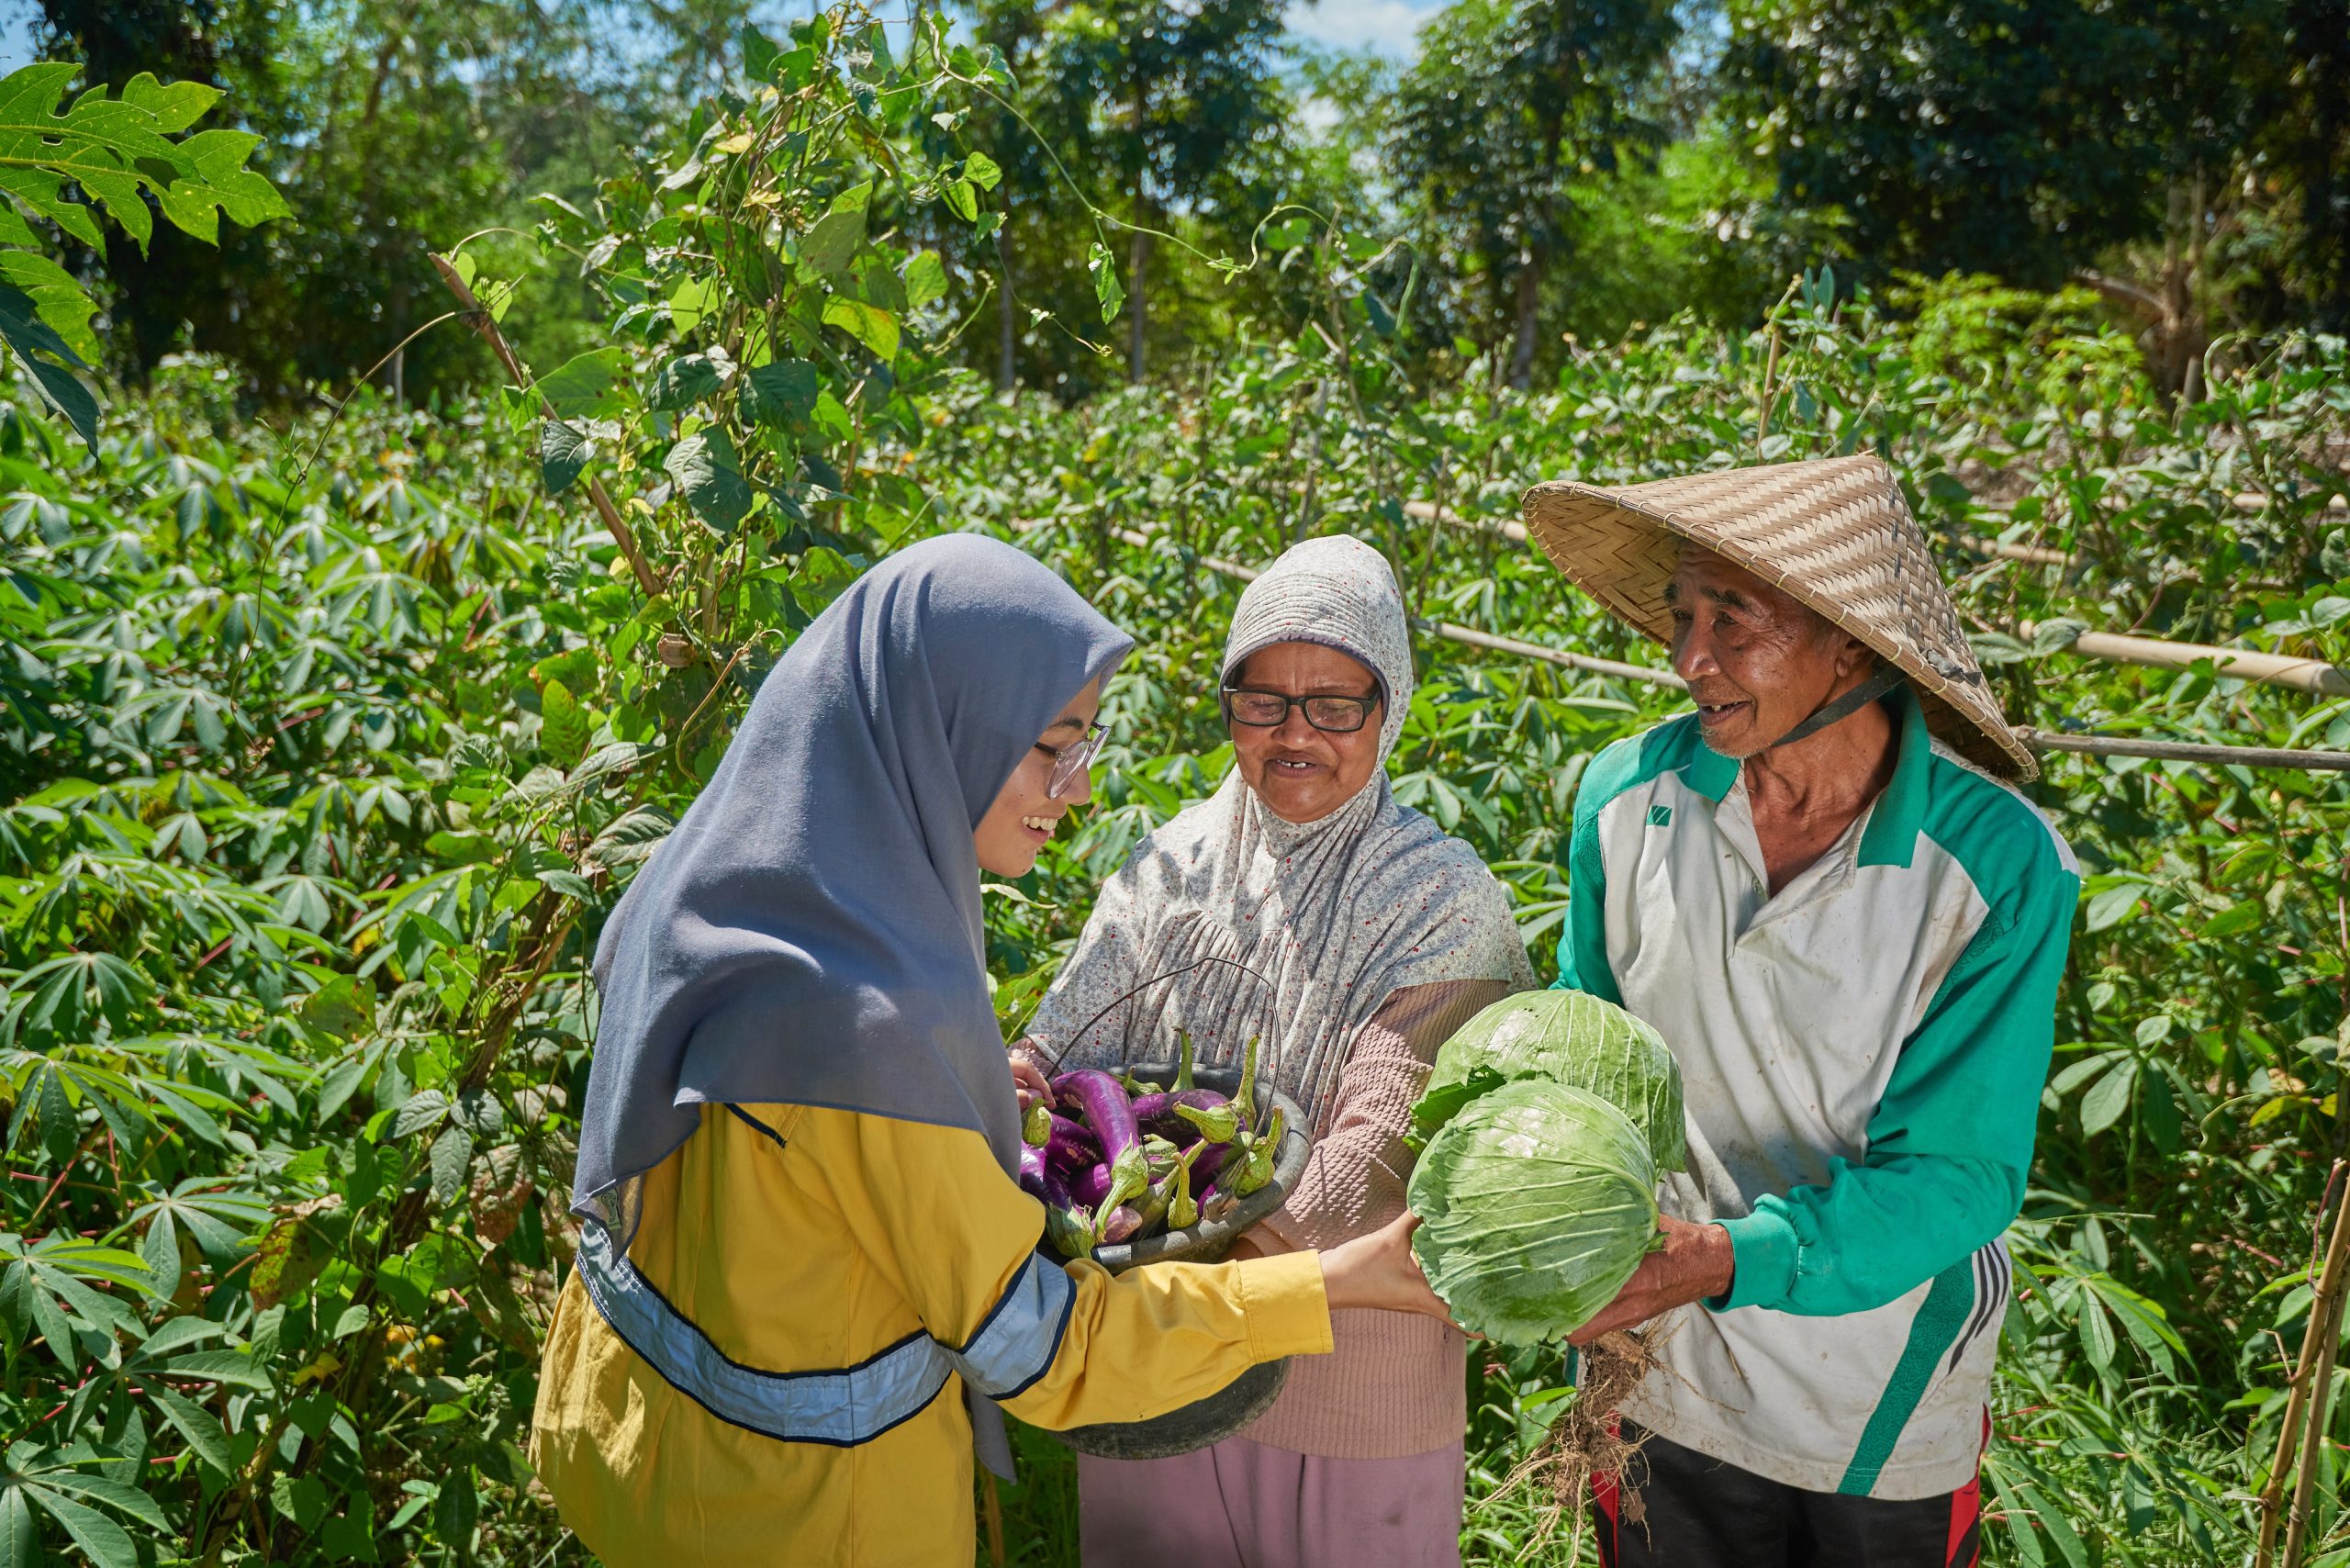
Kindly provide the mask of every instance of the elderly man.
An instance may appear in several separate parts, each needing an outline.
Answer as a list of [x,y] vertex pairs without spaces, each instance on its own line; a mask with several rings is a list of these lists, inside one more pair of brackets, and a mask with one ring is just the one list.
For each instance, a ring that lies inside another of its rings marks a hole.
[[2065,843],[2006,779],[2030,779],[2034,764],[2000,718],[1890,469],[1865,455],[1740,470],[1613,489],[1555,482],[1528,493],[1527,521],[1553,563],[1620,617],[1669,645],[1697,711],[1610,746],[1588,768],[1574,810],[1560,983],[1617,1002],[1660,1029],[1684,1071],[1690,1169],[1664,1187],[1666,1241],[1579,1339],[1659,1318],[1651,1341],[1663,1364],[1623,1406],[1627,1434],[1641,1438],[1637,1509],[1600,1487],[1596,1520],[1607,1564],[1961,1568],[1976,1558],[1977,1471],[2010,1270],[1999,1239],[2024,1192],[2079,875]]

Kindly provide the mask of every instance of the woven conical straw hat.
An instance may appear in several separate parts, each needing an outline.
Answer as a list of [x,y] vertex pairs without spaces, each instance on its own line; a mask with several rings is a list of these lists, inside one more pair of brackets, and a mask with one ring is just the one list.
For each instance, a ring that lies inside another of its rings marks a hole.
[[1920,699],[1930,729],[1964,756],[1992,772],[2027,781],[2038,774],[2034,758],[2007,725],[1961,629],[1954,608],[1890,467],[1876,456],[1863,455],[1741,468],[1622,487],[1557,481],[1536,485],[1524,498],[1524,520],[1530,534],[1560,571],[1622,618],[1659,642],[1670,643],[1672,622],[1662,595],[1685,540],[1715,552],[1783,590],[1869,644],[1905,674]]

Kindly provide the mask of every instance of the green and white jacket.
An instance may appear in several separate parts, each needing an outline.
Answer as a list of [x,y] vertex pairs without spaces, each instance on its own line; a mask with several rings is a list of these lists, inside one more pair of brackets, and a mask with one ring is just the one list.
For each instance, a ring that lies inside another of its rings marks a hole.
[[1626,1406],[1627,1416],[1674,1441],[1768,1478],[1809,1490],[1913,1500],[1959,1489],[1973,1480],[1986,1431],[1989,1375],[2010,1286],[2001,1235],[2021,1205],[2079,879],[2069,847],[2030,802],[1930,737],[1914,696],[1896,696],[1900,756],[1886,790],[1818,861],[1772,897],[1738,765],[1705,746],[1694,714],[1611,745],[1590,765],[1575,806],[1559,984],[1617,1002],[1658,1028],[1681,1063],[1688,1123],[1689,1171],[1666,1179],[1663,1206],[1684,1219],[1720,1222],[1732,1237],[1737,1271],[1729,1296],[1680,1313],[1662,1337],[1663,1366]]

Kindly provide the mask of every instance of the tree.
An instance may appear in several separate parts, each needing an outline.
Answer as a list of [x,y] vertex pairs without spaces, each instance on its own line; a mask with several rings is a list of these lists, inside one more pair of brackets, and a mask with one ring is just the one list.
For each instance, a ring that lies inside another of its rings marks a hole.
[[1125,232],[1127,374],[1139,382],[1148,368],[1152,234],[1182,218],[1256,219],[1249,171],[1277,138],[1288,100],[1274,73],[1275,55],[1284,31],[1284,6],[1267,0],[1083,0],[1072,5],[983,6],[980,35],[1002,50],[1019,87],[1016,102],[1096,209],[1118,216]]
[[2350,4],[2338,0],[2156,0],[2124,7],[2082,0],[1734,0],[1725,70],[1731,98],[1788,205],[1842,208],[1862,274],[1975,273],[2044,290],[2081,274],[2147,322],[2150,364],[2166,390],[2185,389],[2199,366],[2212,302],[2210,252],[2276,213],[2296,230],[2275,248],[2291,259],[2275,293],[2322,317],[2350,314]]
[[[114,363],[138,380],[164,354],[185,345],[238,359],[263,393],[279,397],[364,373],[392,353],[384,378],[402,390],[427,389],[487,372],[489,361],[461,330],[431,331],[398,354],[395,347],[446,308],[429,257],[480,229],[532,225],[531,197],[543,190],[585,204],[612,163],[715,73],[710,55],[733,30],[749,0],[680,0],[655,6],[611,0],[543,0],[526,6],[480,6],[465,0],[330,0],[292,10],[256,0],[43,0],[43,51],[81,64],[93,83],[117,86],[141,70],[225,89],[242,127],[264,138],[262,170],[284,190],[296,221],[227,236],[218,254],[163,235],[147,254],[118,240],[84,256],[85,270],[106,279]],[[535,279],[524,287],[523,317],[546,317],[556,337],[584,329],[594,309],[574,280]]]
[[1493,293],[1507,288],[1514,341],[1507,376],[1514,386],[1529,386],[1539,337],[1542,285],[1571,250],[1578,210],[1570,189],[1577,180],[1614,174],[1628,151],[1644,155],[1663,140],[1662,127],[1641,112],[1643,99],[1680,30],[1668,0],[1457,0],[1424,29],[1421,59],[1402,78],[1388,155],[1401,180],[1415,191],[1429,220],[1460,250],[1466,271],[1481,272]]
[[97,404],[75,374],[97,355],[89,323],[96,304],[75,280],[47,254],[35,220],[87,246],[104,244],[101,211],[141,253],[162,233],[183,233],[208,245],[217,242],[223,216],[237,225],[254,225],[285,215],[285,204],[267,181],[245,167],[257,139],[220,128],[192,131],[219,97],[218,91],[193,82],[164,84],[145,73],[130,76],[115,95],[100,86],[74,95],[62,113],[58,105],[78,71],[68,63],[40,62],[17,70],[0,82],[0,341],[45,402],[66,419],[95,453]]

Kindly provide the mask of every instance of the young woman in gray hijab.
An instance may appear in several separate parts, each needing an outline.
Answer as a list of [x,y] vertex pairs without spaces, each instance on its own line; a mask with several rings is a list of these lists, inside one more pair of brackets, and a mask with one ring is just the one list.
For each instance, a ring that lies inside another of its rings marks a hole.
[[1330,1310],[1371,1305],[1440,1313],[1411,1260],[1404,1226],[1315,1258],[1149,1269],[1121,1277],[1039,1256],[1044,1211],[1015,1185],[1016,1114],[984,974],[979,873],[1023,874],[1069,807],[1085,800],[1100,684],[1131,644],[1046,569],[1006,544],[964,535],[914,544],[867,573],[809,627],[766,680],[714,778],[607,924],[595,967],[603,1004],[573,1192],[581,1244],[548,1335],[532,1450],[567,1525],[611,1568],[968,1562],[974,1546],[972,1458],[1008,1462],[998,1405],[1046,1427],[1145,1418],[1203,1396],[1260,1360],[1327,1350]]
[[[1236,1065],[1257,1036],[1260,1072],[1301,1104],[1316,1139],[1307,1172],[1282,1209],[1243,1239],[1243,1252],[1276,1256],[1370,1234],[1401,1215],[1411,1159],[1402,1140],[1437,1047],[1476,1011],[1532,981],[1504,892],[1472,848],[1393,800],[1386,771],[1415,685],[1403,602],[1384,557],[1361,541],[1338,535],[1294,546],[1243,593],[1221,668],[1222,705],[1236,751],[1236,767],[1212,799],[1181,812],[1145,839],[1100,896],[1078,944],[1013,1055],[1024,1094],[1038,1092],[1054,1068],[1169,1057],[1186,1032],[1203,1063]],[[1192,1455],[1142,1462],[1080,1459],[1081,1535],[1088,1565],[1138,1568],[1214,1562],[1281,1563],[1286,1568],[1399,1568],[1457,1562],[1463,1481],[1465,1339],[1440,1318],[1374,1310],[1335,1314],[1336,1354],[1294,1364],[1277,1404],[1240,1436]]]

